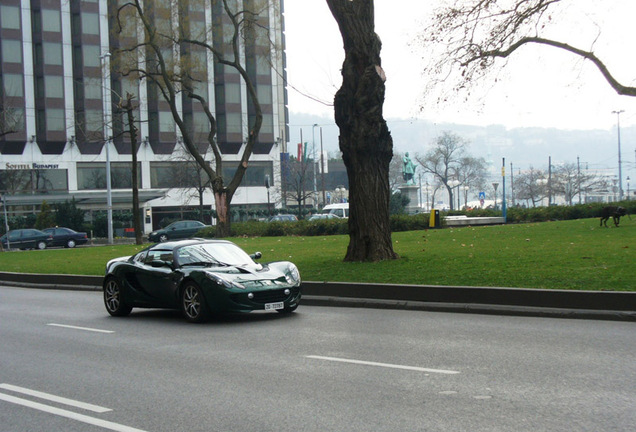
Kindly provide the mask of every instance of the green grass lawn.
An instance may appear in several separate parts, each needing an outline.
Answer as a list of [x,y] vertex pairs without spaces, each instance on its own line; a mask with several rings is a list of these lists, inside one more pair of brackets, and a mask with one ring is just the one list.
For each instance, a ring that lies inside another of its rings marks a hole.
[[[342,263],[349,236],[231,238],[247,252],[262,251],[262,261],[289,260],[297,264],[304,280],[318,281],[369,282],[375,283],[513,287],[592,290],[621,290],[636,291],[636,222],[625,218],[620,228],[599,228],[597,219],[576,220],[496,226],[451,228],[436,230],[401,232],[393,234],[394,249],[400,256],[399,260],[376,263]],[[50,273],[102,275],[107,260],[118,256],[129,255],[146,246],[121,245],[117,246],[83,247],[69,250],[55,249],[4,253],[0,255],[0,271],[35,273]]]

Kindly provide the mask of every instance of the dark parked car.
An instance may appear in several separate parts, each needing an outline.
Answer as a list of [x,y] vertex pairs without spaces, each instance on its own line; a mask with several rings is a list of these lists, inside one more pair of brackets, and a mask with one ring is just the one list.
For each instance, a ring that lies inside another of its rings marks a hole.
[[297,217],[295,215],[289,214],[281,214],[270,217],[267,222],[294,222],[298,221]]
[[297,268],[293,263],[286,261],[259,264],[253,260],[261,257],[260,253],[249,255],[234,243],[222,240],[189,239],[174,242],[158,243],[143,250],[132,256],[113,259],[107,263],[103,287],[104,304],[109,314],[115,316],[127,316],[134,307],[180,309],[189,322],[202,322],[214,314],[230,312],[248,312],[256,310],[275,311],[288,314],[296,309],[301,297],[301,279]]
[[47,228],[42,231],[53,236],[53,240],[50,247],[61,246],[69,248],[73,248],[77,245],[82,245],[87,243],[88,241],[87,233],[83,232],[77,232],[69,228],[61,227],[56,227],[52,228]]
[[342,218],[332,213],[322,213],[320,214],[315,214],[311,216],[310,215],[309,221],[321,220],[342,219]]
[[4,248],[19,249],[44,249],[51,244],[53,239],[51,235],[36,229],[17,229],[15,230],[11,230],[0,238],[0,240]]
[[171,224],[164,228],[151,232],[148,237],[149,241],[154,242],[164,242],[171,240],[183,239],[192,237],[200,230],[209,226],[204,224],[199,221],[184,220],[171,223]]

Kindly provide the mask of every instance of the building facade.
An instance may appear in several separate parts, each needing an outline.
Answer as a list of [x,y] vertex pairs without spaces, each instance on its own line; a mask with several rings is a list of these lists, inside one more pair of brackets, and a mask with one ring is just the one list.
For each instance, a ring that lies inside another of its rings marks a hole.
[[[183,148],[181,136],[169,106],[152,80],[121,74],[114,54],[143,39],[143,30],[138,20],[118,14],[118,7],[126,3],[118,0],[3,0],[0,9],[0,189],[10,214],[34,211],[45,199],[49,204],[74,199],[80,207],[93,211],[106,210],[109,195],[113,210],[132,210],[132,148],[124,113],[119,107],[122,97],[131,94],[135,103],[133,112],[137,131],[138,186],[146,233],[160,225],[163,218],[174,218],[186,209],[199,207],[201,201],[207,209],[214,209],[213,197],[194,161]],[[266,35],[243,40],[240,47],[241,60],[255,85],[263,113],[263,125],[245,176],[231,204],[245,208],[265,208],[268,203],[267,176],[271,187],[276,187],[280,177],[280,153],[285,151],[288,139],[288,115],[286,103],[283,16],[283,1],[233,0],[228,4],[237,10],[258,5],[259,24],[268,29]],[[249,128],[254,115],[245,84],[236,70],[218,63],[208,49],[192,47],[188,52],[173,47],[166,53],[173,60],[189,56],[197,61],[195,85],[217,122],[216,140],[224,162],[224,178],[230,178],[241,158]],[[197,33],[207,43],[223,51],[231,23],[225,14],[222,0],[147,0],[144,4],[159,28],[166,23],[174,30],[187,30],[192,37]],[[179,113],[208,162],[215,157],[208,143],[209,123],[201,103],[186,96],[184,91],[178,103]],[[140,64],[149,64],[143,53],[138,55]],[[107,184],[107,166],[110,166],[110,188]]]

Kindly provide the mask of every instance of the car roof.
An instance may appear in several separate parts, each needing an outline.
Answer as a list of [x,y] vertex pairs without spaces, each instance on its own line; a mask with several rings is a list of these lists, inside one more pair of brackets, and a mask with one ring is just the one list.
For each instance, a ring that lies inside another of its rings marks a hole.
[[210,239],[194,238],[189,239],[178,240],[155,244],[149,247],[147,250],[174,250],[181,247],[190,245],[206,243],[213,243],[234,244],[231,242],[226,240]]

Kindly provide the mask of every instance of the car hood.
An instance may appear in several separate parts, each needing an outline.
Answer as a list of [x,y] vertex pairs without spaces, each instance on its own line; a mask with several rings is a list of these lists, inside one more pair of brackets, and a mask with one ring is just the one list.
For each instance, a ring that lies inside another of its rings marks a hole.
[[264,265],[231,266],[208,268],[204,271],[208,273],[214,274],[226,280],[239,283],[247,287],[254,286],[281,285],[291,285],[287,279],[291,271],[293,264],[285,262],[278,262]]

